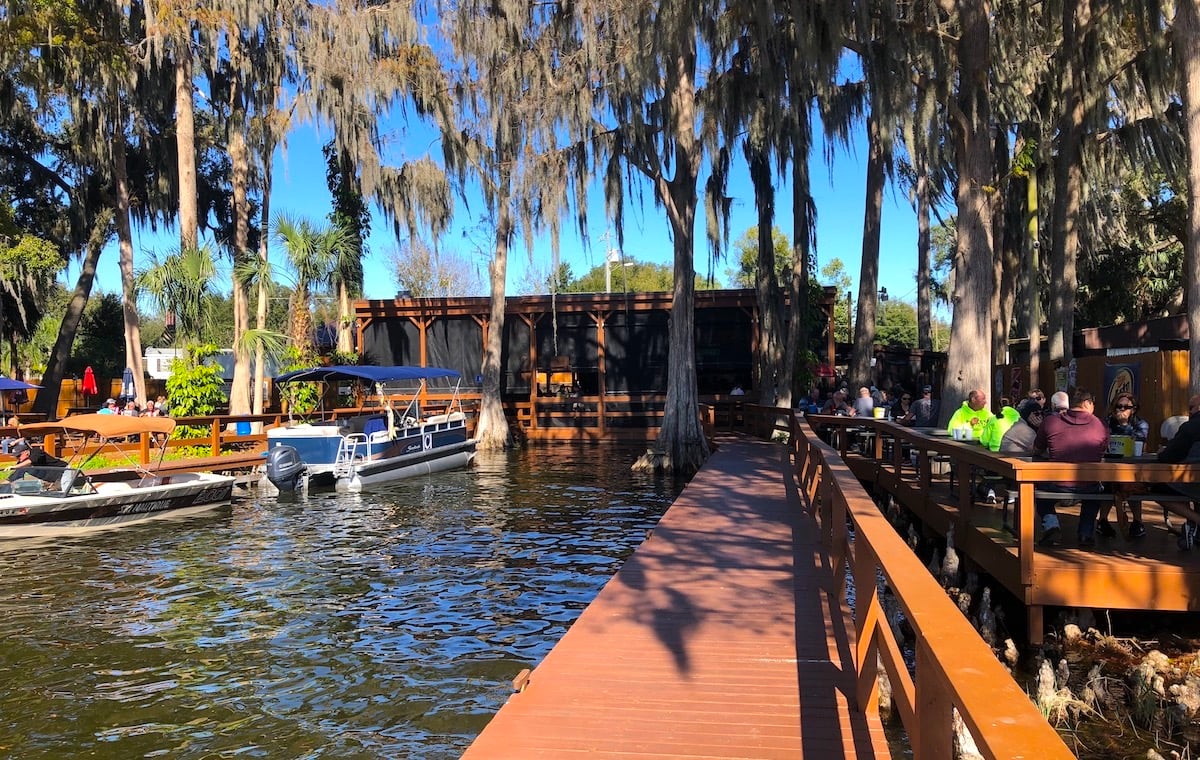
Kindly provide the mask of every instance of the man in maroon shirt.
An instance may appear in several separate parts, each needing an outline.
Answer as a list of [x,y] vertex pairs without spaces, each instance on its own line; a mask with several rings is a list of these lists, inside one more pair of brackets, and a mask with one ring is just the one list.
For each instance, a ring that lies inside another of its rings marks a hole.
[[[1094,414],[1094,398],[1092,392],[1077,387],[1072,396],[1070,408],[1056,415],[1047,416],[1039,428],[1033,444],[1033,457],[1068,463],[1100,462],[1108,447],[1109,433],[1103,421]],[[1036,503],[1036,510],[1042,521],[1043,534],[1040,543],[1044,545],[1057,545],[1061,538],[1061,531],[1053,500],[1041,500]],[[1094,501],[1082,501],[1080,508],[1078,536],[1080,546],[1094,546],[1094,535],[1099,503]],[[1073,493],[1096,493],[1102,490],[1101,483],[1095,482],[1068,481],[1043,484],[1041,489]]]

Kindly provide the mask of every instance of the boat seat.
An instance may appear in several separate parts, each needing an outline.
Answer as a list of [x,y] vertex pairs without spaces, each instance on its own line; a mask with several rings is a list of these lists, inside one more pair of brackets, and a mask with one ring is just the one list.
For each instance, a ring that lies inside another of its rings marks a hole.
[[111,494],[125,492],[133,490],[133,486],[129,482],[121,481],[109,481],[105,482],[92,483],[98,494]]
[[439,414],[437,415],[433,415],[428,418],[426,422],[428,424],[440,424],[448,422],[448,415],[444,414]]
[[347,433],[352,434],[358,433],[369,436],[373,433],[387,428],[387,419],[385,414],[370,414],[357,416],[347,419],[345,427]]

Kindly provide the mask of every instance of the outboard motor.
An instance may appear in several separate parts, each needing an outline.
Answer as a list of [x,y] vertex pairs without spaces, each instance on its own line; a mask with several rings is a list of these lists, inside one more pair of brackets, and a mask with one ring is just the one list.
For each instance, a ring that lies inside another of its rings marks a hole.
[[295,448],[287,445],[281,445],[270,449],[266,454],[266,478],[281,492],[294,492],[300,480],[306,474],[306,467]]

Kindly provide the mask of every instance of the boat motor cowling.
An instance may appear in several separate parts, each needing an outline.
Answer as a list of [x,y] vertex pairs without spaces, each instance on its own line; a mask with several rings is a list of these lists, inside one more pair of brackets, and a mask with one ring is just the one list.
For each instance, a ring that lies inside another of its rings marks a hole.
[[269,481],[281,492],[291,492],[295,491],[300,480],[306,474],[306,467],[295,448],[287,445],[281,445],[270,449],[266,455],[266,475]]

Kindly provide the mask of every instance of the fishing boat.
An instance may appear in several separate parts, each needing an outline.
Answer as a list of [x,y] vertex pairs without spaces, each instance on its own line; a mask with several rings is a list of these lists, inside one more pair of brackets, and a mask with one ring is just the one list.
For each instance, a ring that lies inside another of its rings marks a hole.
[[[348,492],[404,478],[466,466],[475,456],[475,441],[467,435],[466,417],[459,396],[461,376],[457,371],[439,368],[404,366],[329,366],[293,371],[275,378],[276,385],[303,382],[358,384],[373,387],[378,406],[360,409],[357,414],[329,421],[295,422],[267,431],[266,476],[282,493],[306,487],[331,487]],[[421,406],[432,381],[452,385],[448,406],[431,415],[424,414]]]
[[[132,436],[169,436],[176,421],[165,417],[131,417],[116,415],[88,414],[67,417],[59,421],[18,425],[19,438],[7,448],[23,464],[19,451],[30,448],[29,440],[50,435],[76,439],[75,453],[70,463],[41,453],[26,466],[12,466],[7,480],[0,481],[0,536],[9,538],[66,535],[172,515],[205,510],[230,502],[235,477],[211,473],[174,473],[160,476],[131,457],[115,444]],[[130,465],[88,473],[83,469],[90,460],[102,453],[107,456],[114,453],[128,460]]]

